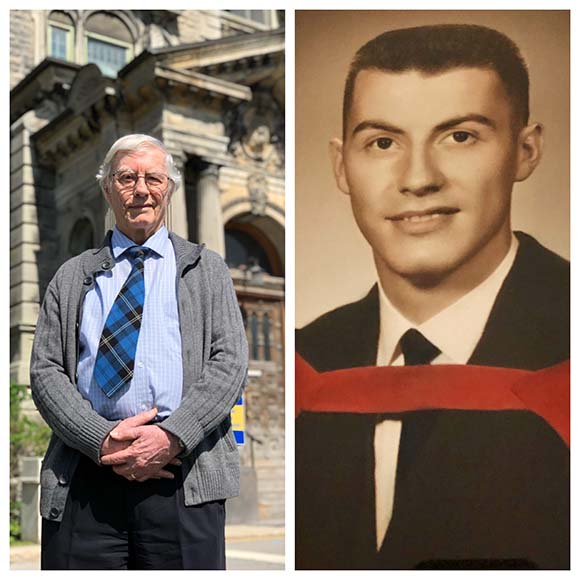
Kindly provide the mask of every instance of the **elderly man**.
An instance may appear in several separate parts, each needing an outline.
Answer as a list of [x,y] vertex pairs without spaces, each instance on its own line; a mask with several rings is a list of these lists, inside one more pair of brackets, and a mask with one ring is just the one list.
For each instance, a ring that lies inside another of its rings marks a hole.
[[116,219],[116,227],[106,235],[102,246],[70,259],[57,272],[46,291],[37,326],[31,364],[31,385],[34,402],[53,431],[41,473],[42,569],[225,569],[225,499],[239,494],[239,459],[231,428],[230,413],[246,381],[247,347],[242,320],[228,269],[219,255],[168,232],[163,221],[172,192],[179,186],[180,176],[162,142],[145,135],[128,135],[118,140],[109,150],[97,178]]
[[[529,120],[527,68],[515,44],[500,32],[480,26],[451,24],[386,31],[360,48],[353,60],[344,90],[343,137],[332,140],[330,150],[338,189],[349,196],[356,223],[372,249],[378,282],[363,299],[327,313],[297,332],[296,349],[310,367],[337,380],[325,390],[332,404],[321,406],[325,391],[320,387],[296,425],[297,489],[297,568],[567,568],[569,564],[569,448],[547,420],[508,388],[492,402],[490,396],[502,383],[489,379],[508,369],[533,371],[561,363],[569,357],[569,264],[524,233],[511,231],[511,196],[514,183],[527,179],[541,161],[543,126]],[[556,384],[547,384],[543,401],[558,409]],[[443,397],[458,372],[464,379],[450,396]],[[365,381],[358,371],[327,372],[367,366]],[[369,369],[379,367],[420,365],[421,369]],[[353,377],[349,393],[343,387],[349,376]]]

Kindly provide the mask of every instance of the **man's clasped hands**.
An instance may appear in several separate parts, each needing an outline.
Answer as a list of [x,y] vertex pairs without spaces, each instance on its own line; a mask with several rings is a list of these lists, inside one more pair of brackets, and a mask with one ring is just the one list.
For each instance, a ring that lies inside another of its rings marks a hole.
[[143,482],[149,479],[174,478],[174,474],[164,468],[169,464],[174,465],[181,465],[181,461],[176,457],[182,450],[178,438],[174,435],[156,425],[149,424],[157,414],[157,408],[153,409],[123,420],[110,432],[104,440],[101,447],[101,464],[112,466],[114,472],[131,481]]

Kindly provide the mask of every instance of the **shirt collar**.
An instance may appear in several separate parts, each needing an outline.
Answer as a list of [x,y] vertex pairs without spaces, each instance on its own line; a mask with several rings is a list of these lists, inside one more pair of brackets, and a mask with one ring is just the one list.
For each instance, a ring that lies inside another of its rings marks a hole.
[[481,337],[497,295],[514,262],[519,244],[516,238],[512,233],[511,244],[507,254],[499,265],[488,278],[461,298],[420,325],[414,324],[404,317],[390,302],[379,283],[380,325],[379,345],[377,364],[386,365],[392,364],[399,354],[398,344],[401,337],[408,329],[415,328],[440,349],[445,358],[457,364],[466,364],[474,351],[477,344]]
[[[163,258],[166,254],[168,249],[167,245],[170,244],[168,232],[164,224],[156,233],[145,241],[142,245],[149,248]],[[122,253],[130,247],[135,246],[135,242],[126,236],[115,226],[112,233],[111,242],[112,250],[114,258],[118,260]]]

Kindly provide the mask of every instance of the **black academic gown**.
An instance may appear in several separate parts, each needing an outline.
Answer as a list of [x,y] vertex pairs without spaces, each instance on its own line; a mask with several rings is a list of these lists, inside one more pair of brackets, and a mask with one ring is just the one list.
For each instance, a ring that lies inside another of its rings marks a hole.
[[[376,555],[375,540],[373,435],[376,416],[346,413],[302,413],[296,424],[296,564],[298,569],[519,568],[569,568],[569,449],[543,420],[530,411],[490,411],[438,409],[391,415],[403,421],[397,469],[393,514],[384,545]],[[569,358],[569,264],[525,234],[517,233],[520,244],[514,265],[503,283],[482,336],[470,360],[469,364],[535,370],[550,366]],[[327,313],[296,334],[296,351],[319,372],[376,364],[379,329],[378,291],[375,285],[364,299]]]

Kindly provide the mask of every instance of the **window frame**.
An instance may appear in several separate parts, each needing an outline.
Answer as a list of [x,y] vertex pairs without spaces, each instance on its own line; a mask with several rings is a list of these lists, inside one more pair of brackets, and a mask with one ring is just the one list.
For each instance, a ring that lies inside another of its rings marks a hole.
[[52,50],[53,30],[54,28],[62,30],[66,32],[66,56],[64,60],[68,62],[74,62],[74,48],[75,44],[74,40],[75,30],[74,26],[58,22],[51,22],[49,18],[48,23],[48,43],[47,52],[50,57],[62,60],[61,58],[52,54]]

